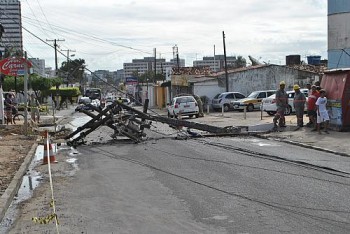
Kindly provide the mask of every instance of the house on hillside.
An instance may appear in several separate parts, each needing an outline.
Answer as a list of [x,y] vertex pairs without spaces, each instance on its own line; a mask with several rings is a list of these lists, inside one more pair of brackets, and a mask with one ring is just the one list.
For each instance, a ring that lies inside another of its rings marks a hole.
[[[291,90],[294,84],[298,84],[302,87],[305,87],[307,83],[313,83],[320,80],[321,74],[318,72],[285,66],[269,64],[259,65],[240,68],[228,71],[228,90],[240,92],[248,96],[252,92],[258,90],[266,90],[277,89],[280,81],[286,81],[286,90]],[[225,71],[207,76],[195,76],[188,80],[188,89],[198,96],[207,96],[210,100],[217,94],[226,91],[226,80]]]

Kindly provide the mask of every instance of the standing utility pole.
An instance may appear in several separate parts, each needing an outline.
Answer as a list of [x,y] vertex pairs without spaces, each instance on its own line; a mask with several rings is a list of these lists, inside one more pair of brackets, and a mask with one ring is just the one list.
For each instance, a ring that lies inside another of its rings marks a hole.
[[67,82],[67,86],[68,88],[69,80],[69,74],[70,76],[69,71],[69,63],[70,57],[69,53],[72,52],[77,52],[74,50],[69,50],[71,49],[63,50],[63,49],[60,51],[66,51],[67,53],[67,65],[66,63],[67,71],[67,78],[66,76]]
[[27,53],[25,50],[24,55],[25,59],[24,66],[24,101],[25,105],[24,112],[24,130],[26,137],[28,134],[28,100],[27,101],[28,95],[28,72],[27,57]]
[[226,92],[230,91],[229,90],[228,74],[227,70],[227,66],[226,51],[225,38],[225,34],[223,30],[222,34],[223,32],[223,39],[224,55],[225,70],[226,86]]
[[156,48],[154,48],[154,59],[155,57],[154,62],[154,78],[153,83],[155,83],[156,79]]
[[179,68],[179,59],[178,48],[176,44],[173,48],[173,59],[176,59],[177,67],[177,71],[178,73],[180,69]]
[[216,72],[216,66],[215,53],[215,43],[214,45],[214,72]]
[[64,39],[60,39],[48,40],[48,39],[45,41],[52,41],[54,42],[55,56],[55,74],[57,77],[58,71],[58,67],[57,52],[57,46],[58,48],[57,42],[60,41],[65,41]]

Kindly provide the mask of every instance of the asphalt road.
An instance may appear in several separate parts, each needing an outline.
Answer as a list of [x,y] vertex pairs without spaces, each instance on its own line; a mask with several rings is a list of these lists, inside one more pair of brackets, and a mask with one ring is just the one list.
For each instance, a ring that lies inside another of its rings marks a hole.
[[[89,138],[102,143],[78,148],[77,162],[79,169],[71,179],[55,184],[56,198],[59,207],[58,212],[61,233],[286,233],[350,233],[350,200],[348,195],[350,191],[350,173],[349,169],[350,159],[283,143],[255,138],[202,138],[186,140],[174,140],[174,130],[158,124],[148,135],[149,139],[140,145],[123,141],[103,143],[111,131],[102,128]],[[44,233],[45,227],[32,227],[28,225],[23,229],[26,220],[18,219],[11,233],[35,230]],[[331,167],[326,167],[322,163],[326,161]]]

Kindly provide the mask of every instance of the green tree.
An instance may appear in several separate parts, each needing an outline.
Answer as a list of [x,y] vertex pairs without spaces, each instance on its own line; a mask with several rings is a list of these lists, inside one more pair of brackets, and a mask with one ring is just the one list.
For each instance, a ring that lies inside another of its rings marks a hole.
[[21,77],[5,76],[3,86],[3,90],[6,91],[14,90],[18,92],[20,92],[24,90],[24,80],[23,76]]
[[[33,90],[38,98],[43,96],[41,94],[45,91],[49,90],[52,86],[57,87],[63,83],[63,80],[60,78],[49,78],[41,77],[35,74],[30,76],[28,81],[29,87],[27,87],[33,89]],[[10,76],[6,76],[4,80],[3,87],[4,91],[16,90],[18,92],[23,92],[24,90],[24,77],[22,76],[16,77]]]
[[139,83],[147,83],[147,81],[148,79],[148,83],[155,83],[157,81],[163,81],[164,79],[164,75],[159,73],[158,72],[155,76],[154,71],[148,71],[143,74],[139,76]]
[[58,73],[58,76],[63,78],[66,79],[65,82],[70,83],[80,83],[83,79],[84,70],[85,64],[85,60],[83,59],[74,59],[76,60],[71,60],[62,62],[61,66]]
[[246,67],[246,59],[241,56],[237,56],[237,59],[235,63],[235,67],[237,68]]

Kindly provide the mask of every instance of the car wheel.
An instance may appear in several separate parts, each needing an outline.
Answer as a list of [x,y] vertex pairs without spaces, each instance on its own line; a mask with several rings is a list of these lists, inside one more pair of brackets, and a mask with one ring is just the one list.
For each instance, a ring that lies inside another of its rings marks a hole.
[[228,112],[229,110],[229,105],[225,104],[224,107],[224,112]]
[[290,115],[291,113],[291,106],[288,106],[285,111],[285,115]]
[[275,115],[276,112],[271,111],[267,111],[267,114],[271,116]]
[[199,118],[199,114],[196,114],[195,117],[198,118]]
[[247,111],[250,112],[254,110],[254,105],[253,104],[249,104],[247,107]]

